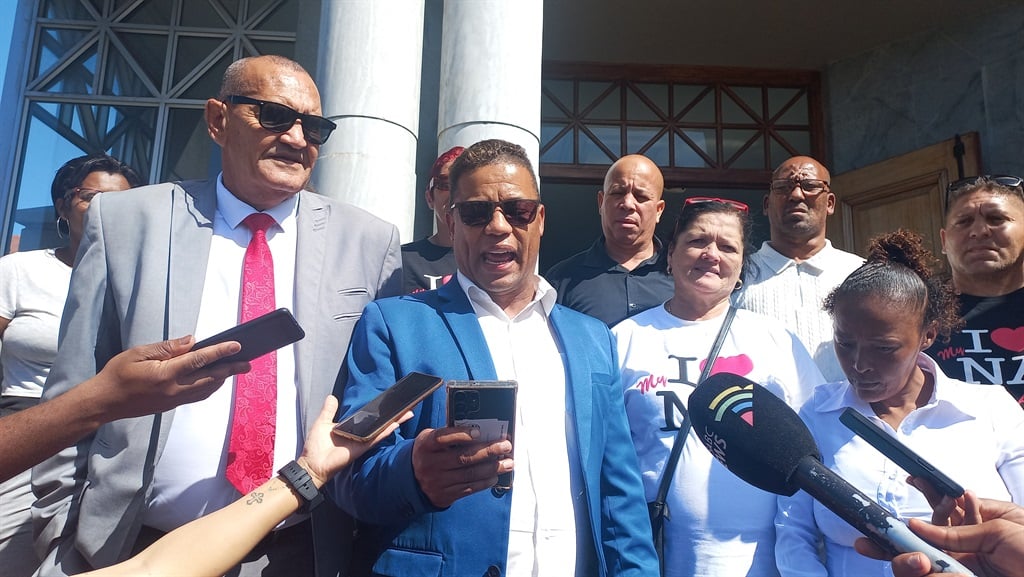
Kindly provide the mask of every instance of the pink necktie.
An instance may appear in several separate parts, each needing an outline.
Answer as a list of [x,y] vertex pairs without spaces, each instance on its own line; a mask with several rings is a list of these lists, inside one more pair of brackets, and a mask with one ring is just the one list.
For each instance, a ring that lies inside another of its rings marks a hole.
[[[269,479],[272,474],[276,417],[276,352],[271,352],[251,361],[251,372],[238,375],[234,393],[234,406],[227,460],[226,477],[243,495]],[[241,293],[241,323],[271,311],[275,308],[273,260],[266,238],[266,230],[276,223],[272,217],[263,213],[253,213],[242,221],[253,233],[244,258]]]

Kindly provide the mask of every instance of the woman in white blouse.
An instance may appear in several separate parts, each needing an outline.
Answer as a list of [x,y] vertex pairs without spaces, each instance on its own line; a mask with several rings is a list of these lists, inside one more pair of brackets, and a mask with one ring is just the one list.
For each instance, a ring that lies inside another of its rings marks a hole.
[[[816,438],[825,464],[900,518],[932,519],[932,510],[924,495],[907,482],[908,474],[841,424],[838,415],[847,407],[853,407],[965,487],[986,498],[1024,502],[1024,414],[1002,387],[974,385],[947,378],[932,359],[922,353],[941,334],[946,334],[959,323],[952,289],[932,276],[929,266],[933,260],[915,233],[895,231],[873,241],[867,262],[853,273],[827,298],[825,306],[834,319],[836,354],[847,380],[818,387],[800,413]],[[801,491],[793,496],[779,498],[775,553],[782,576],[850,576],[865,577],[891,575],[889,563],[860,556],[852,546],[860,533]],[[824,560],[819,554],[819,541],[824,539]]]

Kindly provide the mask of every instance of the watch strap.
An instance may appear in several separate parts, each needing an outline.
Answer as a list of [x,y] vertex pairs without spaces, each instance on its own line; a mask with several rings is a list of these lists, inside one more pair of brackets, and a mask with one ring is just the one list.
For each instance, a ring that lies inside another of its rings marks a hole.
[[309,474],[297,461],[293,460],[279,470],[278,473],[286,483],[294,489],[305,502],[300,512],[305,513],[310,511],[322,502],[324,498],[313,482]]

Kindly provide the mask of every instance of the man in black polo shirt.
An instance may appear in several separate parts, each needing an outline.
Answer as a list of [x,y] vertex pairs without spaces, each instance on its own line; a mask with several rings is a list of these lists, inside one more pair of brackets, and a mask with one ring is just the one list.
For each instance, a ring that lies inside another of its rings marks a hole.
[[666,205],[662,198],[664,182],[661,172],[652,161],[641,155],[628,155],[615,162],[606,174],[602,190],[597,197],[602,223],[603,235],[588,249],[552,266],[544,276],[556,289],[559,303],[599,319],[612,326],[628,317],[666,301],[673,294],[673,279],[665,272],[666,261],[661,242],[653,233]]

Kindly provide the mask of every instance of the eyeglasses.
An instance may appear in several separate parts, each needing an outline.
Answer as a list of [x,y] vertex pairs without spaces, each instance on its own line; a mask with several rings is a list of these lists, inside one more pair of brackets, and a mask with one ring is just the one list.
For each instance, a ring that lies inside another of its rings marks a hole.
[[749,208],[747,204],[735,200],[716,197],[706,197],[701,196],[684,199],[684,210],[687,206],[708,203],[718,203],[730,206],[741,212],[745,213],[749,212]]
[[828,181],[817,179],[780,179],[778,180],[772,180],[770,188],[771,192],[778,194],[788,194],[792,191],[794,187],[799,187],[806,196],[815,196],[825,191],[829,185]]
[[104,191],[90,188],[76,187],[69,190],[64,196],[65,202],[68,202],[74,198],[76,198],[86,203],[90,203],[93,198]]
[[301,120],[304,137],[309,142],[316,145],[320,145],[326,142],[333,130],[338,126],[330,120],[320,116],[301,113],[285,105],[238,95],[229,95],[225,101],[234,104],[252,104],[258,107],[258,121],[262,128],[274,133],[283,133],[289,130],[297,120]]
[[465,201],[452,204],[452,210],[458,209],[460,218],[464,225],[474,227],[485,226],[491,222],[495,209],[499,207],[509,225],[521,228],[525,227],[532,223],[537,217],[541,203],[537,200],[531,199],[512,199],[499,202],[491,201]]
[[1024,199],[1024,181],[1021,177],[1010,175],[980,175],[978,176],[970,177],[957,180],[948,184],[946,191],[946,208],[948,209],[951,201],[957,198],[966,192],[979,188],[986,184],[992,184],[1013,190]]

